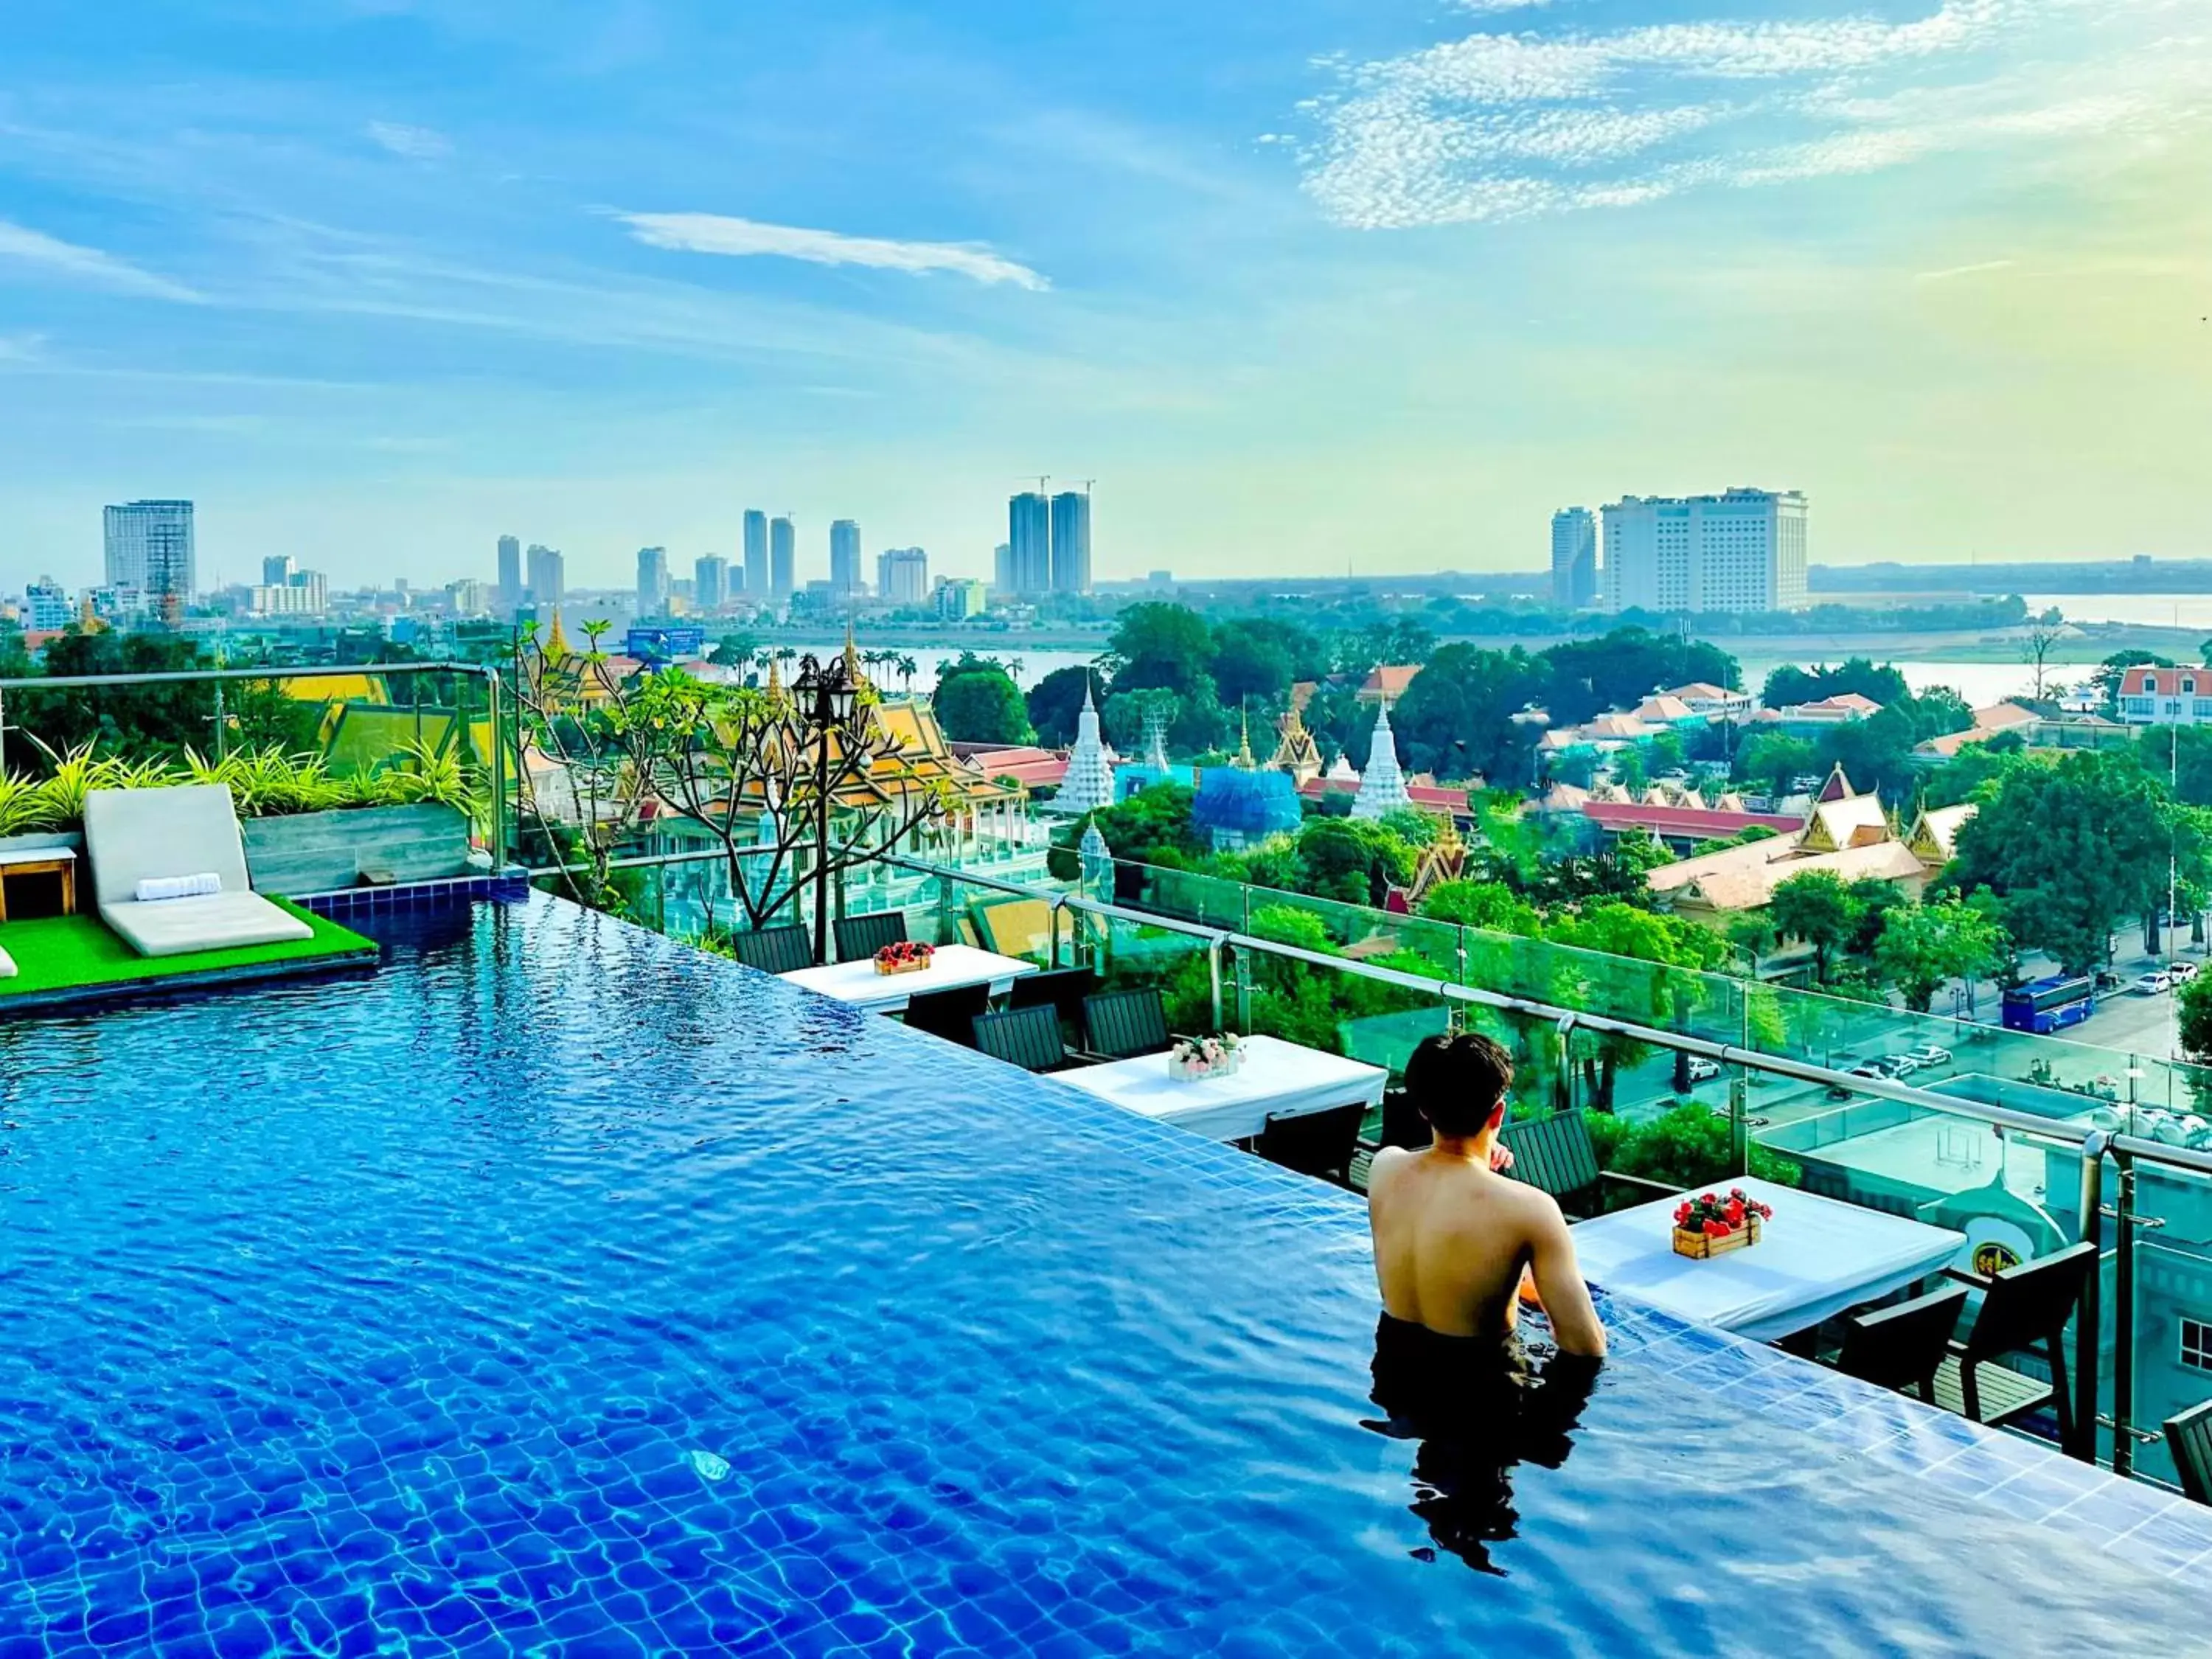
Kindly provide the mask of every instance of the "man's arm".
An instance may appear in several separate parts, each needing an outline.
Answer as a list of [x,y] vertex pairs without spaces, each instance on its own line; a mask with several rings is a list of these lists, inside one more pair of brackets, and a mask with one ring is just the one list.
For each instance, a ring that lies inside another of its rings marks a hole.
[[1570,1231],[1558,1206],[1547,1195],[1535,1194],[1541,1199],[1531,1241],[1531,1269],[1537,1291],[1561,1352],[1601,1358],[1606,1351],[1606,1335],[1578,1265]]

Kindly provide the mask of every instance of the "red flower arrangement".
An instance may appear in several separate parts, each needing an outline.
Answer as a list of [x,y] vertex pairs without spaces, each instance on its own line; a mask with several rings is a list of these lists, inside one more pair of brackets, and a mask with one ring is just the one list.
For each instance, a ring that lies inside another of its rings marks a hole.
[[1750,1197],[1737,1187],[1723,1196],[1711,1192],[1680,1203],[1674,1214],[1674,1248],[1678,1253],[1699,1258],[1758,1243],[1763,1221],[1771,1218],[1771,1207]]
[[878,975],[891,975],[921,971],[931,966],[935,946],[921,941],[902,940],[884,945],[875,953],[873,959]]

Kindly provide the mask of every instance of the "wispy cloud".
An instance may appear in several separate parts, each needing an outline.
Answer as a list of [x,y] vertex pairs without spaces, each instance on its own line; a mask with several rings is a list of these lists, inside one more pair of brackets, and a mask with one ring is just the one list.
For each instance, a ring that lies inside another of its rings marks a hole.
[[439,160],[452,153],[453,144],[444,134],[428,127],[378,120],[370,122],[365,129],[366,136],[376,144],[396,156],[419,161]]
[[52,274],[113,290],[181,302],[196,302],[201,296],[184,285],[141,268],[100,250],[70,243],[21,225],[0,220],[0,261],[26,264]]
[[1899,22],[1864,15],[1767,21],[1686,21],[1610,31],[1480,32],[1400,56],[1358,64],[1323,59],[1341,84],[1306,107],[1320,131],[1304,152],[1307,191],[1339,223],[1366,228],[1488,220],[1653,200],[1696,185],[1769,184],[1888,168],[1952,150],[2058,136],[2082,136],[2183,119],[2212,74],[2212,49],[2202,37],[2148,41],[2144,24],[2170,11],[2170,0],[1943,0],[1925,16]]
[[831,265],[856,265],[915,273],[948,271],[987,284],[1010,283],[1036,291],[1049,288],[1049,282],[1039,272],[976,245],[898,240],[848,235],[835,232],[775,225],[735,217],[702,213],[617,214],[638,241],[658,248],[732,257],[771,256]]
[[2009,258],[2000,258],[1915,273],[1913,281],[1922,283],[1934,283],[1975,275],[1987,273],[2012,268],[2015,262]]

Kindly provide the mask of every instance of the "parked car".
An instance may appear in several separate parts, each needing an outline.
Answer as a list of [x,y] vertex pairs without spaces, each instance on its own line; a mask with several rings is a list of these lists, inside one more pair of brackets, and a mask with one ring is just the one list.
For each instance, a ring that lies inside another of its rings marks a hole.
[[1932,1043],[1924,1044],[1906,1052],[1923,1067],[1931,1067],[1951,1063],[1954,1058],[1952,1051]]
[[1888,1080],[1890,1073],[1879,1061],[1869,1060],[1860,1062],[1849,1067],[1846,1074],[1880,1080]]
[[2171,991],[2174,982],[2172,975],[2163,971],[2154,970],[2140,975],[2132,983],[2132,988],[2144,994],[2155,994]]
[[2186,982],[2194,979],[2199,971],[2199,964],[2182,959],[2167,964],[2165,969],[2177,983]]
[[1902,1054],[1883,1056],[1880,1062],[1893,1079],[1901,1079],[1911,1076],[1921,1069],[1924,1063],[1910,1052]]
[[1715,1061],[1701,1057],[1693,1056],[1687,1060],[1686,1076],[1692,1085],[1718,1078],[1722,1069]]

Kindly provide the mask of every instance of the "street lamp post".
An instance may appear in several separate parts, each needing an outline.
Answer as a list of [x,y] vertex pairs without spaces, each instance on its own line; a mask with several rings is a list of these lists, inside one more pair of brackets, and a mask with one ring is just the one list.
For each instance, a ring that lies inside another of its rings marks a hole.
[[804,657],[793,689],[800,716],[811,727],[816,740],[814,954],[817,963],[826,963],[828,942],[830,745],[833,736],[848,734],[858,702],[858,688],[848,674],[843,657],[835,657],[825,669],[811,654]]

